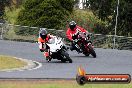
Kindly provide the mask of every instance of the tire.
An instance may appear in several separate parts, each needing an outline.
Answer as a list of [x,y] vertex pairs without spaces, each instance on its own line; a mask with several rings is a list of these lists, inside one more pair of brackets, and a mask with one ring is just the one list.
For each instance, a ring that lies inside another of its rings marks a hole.
[[61,60],[62,63],[66,63],[66,60],[62,59]]
[[94,50],[90,44],[88,47],[91,55],[95,58],[96,58],[96,54]]
[[73,62],[71,58],[68,59],[70,64],[71,63]]
[[82,53],[86,56],[89,56],[89,53]]
[[[68,53],[64,51],[61,52],[63,59],[60,61],[64,62],[69,61],[69,63],[72,63],[73,62],[71,58],[70,58]],[[65,58],[64,59],[64,57],[65,57]]]

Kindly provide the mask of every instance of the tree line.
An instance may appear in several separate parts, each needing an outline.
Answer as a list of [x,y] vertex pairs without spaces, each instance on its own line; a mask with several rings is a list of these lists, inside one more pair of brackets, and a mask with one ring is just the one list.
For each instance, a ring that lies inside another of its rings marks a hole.
[[[113,29],[115,25],[115,19],[117,12],[116,14],[117,10],[116,12],[117,2],[118,0],[96,0],[92,1],[94,0],[88,0],[90,1],[86,3],[91,5],[89,9],[91,9],[95,15],[97,15],[99,19],[104,20],[102,21],[107,21],[108,23],[108,25],[105,31],[105,33],[112,33],[112,35],[114,31]],[[128,36],[132,36],[132,29],[131,31],[132,25],[132,0],[119,0],[119,10],[118,20],[117,31],[117,35]]]
[[[29,26],[45,27],[50,28],[60,29],[64,29],[64,26],[66,26],[68,18],[69,18],[70,14],[74,13],[73,12],[73,10],[79,1],[80,0],[17,0],[19,1],[23,1],[25,2],[20,4],[22,4],[22,9],[19,14],[17,19],[16,24],[24,25]],[[116,14],[117,1],[119,0],[86,0],[85,4],[84,2],[86,12],[87,11],[92,10],[94,14],[99,19],[105,22],[104,23],[96,23],[94,28],[94,30],[95,28],[97,33],[108,34],[114,34],[115,19],[117,12]],[[128,36],[132,36],[132,29],[131,31],[132,25],[132,1],[130,0],[120,0],[119,8],[119,12],[117,30],[117,35]],[[0,15],[1,17],[4,13],[4,8],[7,4],[8,7],[12,0],[0,0]],[[19,34],[23,33],[23,31],[30,33],[30,31],[28,30],[18,30],[15,32]]]

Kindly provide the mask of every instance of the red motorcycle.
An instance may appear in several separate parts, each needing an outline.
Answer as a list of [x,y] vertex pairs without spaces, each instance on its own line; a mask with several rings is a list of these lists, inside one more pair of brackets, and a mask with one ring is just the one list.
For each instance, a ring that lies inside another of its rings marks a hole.
[[96,58],[96,54],[94,50],[94,47],[91,41],[90,40],[90,36],[91,38],[90,34],[87,34],[82,32],[78,32],[72,36],[73,39],[75,43],[76,48],[77,48],[80,50],[76,52],[82,53],[86,56],[89,56],[90,53],[94,58]]

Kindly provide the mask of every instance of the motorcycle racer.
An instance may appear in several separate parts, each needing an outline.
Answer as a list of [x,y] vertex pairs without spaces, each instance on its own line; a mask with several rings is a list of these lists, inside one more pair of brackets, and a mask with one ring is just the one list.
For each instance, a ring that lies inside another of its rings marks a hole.
[[75,46],[75,42],[76,43],[74,40],[76,39],[72,37],[78,33],[78,32],[82,32],[86,34],[88,34],[88,32],[86,31],[87,30],[77,25],[75,21],[71,21],[69,24],[69,27],[66,32],[67,38],[71,41],[71,45],[70,49],[71,51],[74,50],[78,50],[76,51],[80,52],[80,49]]
[[39,48],[41,52],[45,52],[43,53],[46,59],[46,60],[50,61],[51,60],[50,55],[48,49],[49,51],[49,47],[44,43],[49,42],[47,41],[53,37],[55,36],[48,34],[46,30],[48,29],[44,28],[40,28],[39,33],[38,41],[39,45]]

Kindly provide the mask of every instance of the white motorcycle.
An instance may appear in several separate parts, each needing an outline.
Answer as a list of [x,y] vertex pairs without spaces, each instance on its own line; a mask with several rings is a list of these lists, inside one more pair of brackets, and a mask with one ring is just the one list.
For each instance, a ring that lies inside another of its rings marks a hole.
[[66,46],[62,40],[62,38],[56,36],[50,39],[49,40],[46,44],[49,48],[49,52],[51,59],[56,59],[60,60],[64,63],[68,61],[70,63],[72,63],[72,60],[67,52],[67,47]]

